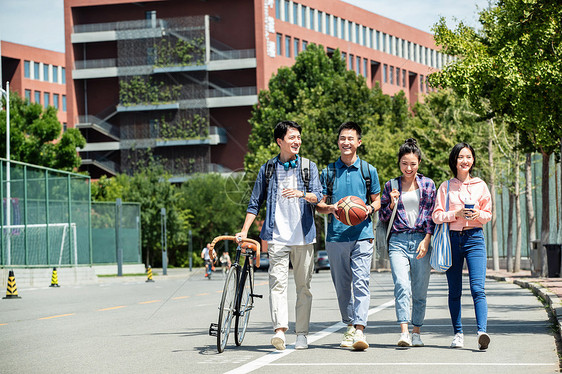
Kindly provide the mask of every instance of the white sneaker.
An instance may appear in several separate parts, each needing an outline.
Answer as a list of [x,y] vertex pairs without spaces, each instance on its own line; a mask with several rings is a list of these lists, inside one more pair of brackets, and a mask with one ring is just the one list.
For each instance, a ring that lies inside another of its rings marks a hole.
[[362,330],[360,330],[356,329],[354,334],[353,337],[353,343],[352,348],[355,350],[361,350],[361,351],[366,349],[369,348],[369,344],[367,343],[366,338]]
[[478,346],[479,350],[486,350],[488,347],[490,342],[490,338],[488,334],[484,332],[479,331],[478,334]]
[[464,345],[464,337],[463,333],[456,333],[452,342],[450,346],[452,348],[462,348]]
[[283,350],[286,348],[285,343],[285,335],[283,331],[277,331],[271,340],[271,344],[278,350]]
[[300,349],[306,349],[308,348],[307,339],[306,335],[297,335],[296,341],[295,344],[295,349],[299,350]]
[[412,336],[412,346],[417,347],[423,347],[424,345],[423,340],[422,342],[421,337],[419,333],[413,333]]
[[343,336],[343,338],[341,342],[340,347],[350,348],[353,344],[353,337],[355,332],[355,328],[352,326],[347,326],[347,329]]
[[403,347],[408,347],[412,345],[412,343],[410,335],[408,332],[404,332],[406,333],[401,333],[400,338],[397,344],[398,346]]

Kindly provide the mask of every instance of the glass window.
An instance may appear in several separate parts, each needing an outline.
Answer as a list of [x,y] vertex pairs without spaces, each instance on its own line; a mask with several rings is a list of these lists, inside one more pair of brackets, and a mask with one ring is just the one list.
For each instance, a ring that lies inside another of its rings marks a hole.
[[373,30],[369,28],[368,31],[368,37],[370,42],[369,45],[370,48],[374,48],[374,35]]
[[389,38],[389,53],[394,55],[395,54],[394,47],[394,36],[390,35]]
[[375,39],[376,46],[376,50],[380,50],[380,31],[376,31],[376,41]]
[[364,77],[367,77],[367,66],[368,62],[367,59],[363,59],[363,67],[362,72]]
[[347,41],[353,41],[352,33],[353,29],[353,25],[352,22],[348,21],[348,30]]
[[306,50],[308,42],[304,40],[302,42],[302,49],[303,51]]
[[422,92],[424,91],[423,86],[424,86],[423,82],[424,80],[424,76],[422,75],[420,75],[420,91]]
[[318,30],[319,32],[323,32],[323,25],[324,13],[320,11],[318,11]]
[[67,123],[65,122],[63,122],[63,132],[66,132],[67,128]]
[[281,0],[276,0],[275,3],[275,8],[276,17],[277,19],[281,19],[281,13],[280,15],[281,9]]
[[345,35],[345,21],[344,19],[340,19],[340,28],[339,32],[340,36],[341,39],[346,40]]
[[363,46],[367,46],[368,45],[367,40],[367,28],[363,26],[361,26],[362,30],[362,44]]
[[396,83],[399,87],[400,85],[400,68],[397,67],[396,70]]
[[293,3],[293,24],[297,25],[302,24],[298,22],[298,15],[299,17],[298,9],[298,5],[297,3]]
[[387,64],[383,64],[383,82],[386,83],[387,83],[388,79],[387,76],[387,72],[388,68]]
[[301,26],[303,27],[307,27],[306,17],[307,11],[307,7],[302,5],[301,6]]
[[290,54],[291,46],[291,37],[289,36],[285,36],[285,56],[287,57],[291,57],[291,52]]
[[356,59],[356,71],[358,75],[360,74],[361,70],[361,57],[357,56]]
[[325,16],[325,20],[326,34],[328,35],[332,35],[331,29],[330,16],[330,15],[326,13]]
[[44,92],[44,100],[43,104],[44,108],[47,108],[49,106],[50,102],[50,93],[46,92]]
[[392,66],[390,66],[390,84],[394,84],[394,67]]
[[61,74],[62,84],[66,84],[65,68],[66,67],[61,67]]
[[387,35],[386,33],[382,33],[382,50],[383,52],[387,52],[386,44],[387,40]]
[[360,44],[360,25],[356,24],[355,25],[355,33],[354,42]]
[[348,65],[348,69],[351,70],[353,69],[353,65],[354,55],[350,54],[349,56]]
[[53,78],[52,80],[54,84],[59,82],[58,77],[58,66],[53,66],[52,68]]
[[25,89],[25,100],[30,101],[31,101],[31,90],[27,89]]
[[39,63],[35,62],[34,65],[34,79],[39,80],[40,74],[40,67]]
[[53,94],[53,107],[58,110],[59,108],[59,94]]
[[395,53],[398,57],[399,56],[401,52],[400,51],[400,39],[396,37],[395,38]]
[[406,70],[402,69],[402,86],[405,87],[406,87]]
[[65,113],[67,110],[67,108],[66,95],[62,95],[62,109]]
[[310,8],[309,17],[310,27],[308,27],[312,30],[315,30],[315,24],[314,13],[314,9]]
[[277,55],[280,56],[282,55],[282,35],[278,33],[277,34],[277,40],[276,38],[277,44]]
[[24,77],[26,78],[30,78],[31,73],[30,68],[30,61],[24,61]]
[[414,51],[414,60],[415,62],[419,62],[418,57],[418,45],[414,43],[413,47]]
[[290,4],[288,0],[284,0],[284,21],[289,22],[290,10]]
[[48,64],[44,64],[43,67],[43,81],[49,81],[49,66]]
[[293,46],[294,56],[296,57],[299,53],[299,39],[295,38],[293,40]]
[[39,103],[40,105],[41,100],[40,91],[34,91],[34,101],[35,103]]
[[343,61],[346,61],[347,55],[345,52],[342,52],[341,57]]
[[333,36],[338,37],[338,18],[334,16],[333,19]]

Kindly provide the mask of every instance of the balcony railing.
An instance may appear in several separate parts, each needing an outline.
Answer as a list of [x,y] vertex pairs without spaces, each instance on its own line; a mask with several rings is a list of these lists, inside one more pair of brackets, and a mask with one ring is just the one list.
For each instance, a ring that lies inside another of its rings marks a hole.
[[117,65],[117,59],[113,58],[109,58],[111,59],[106,59],[84,60],[79,60],[75,61],[75,69],[90,69],[103,68],[116,67]]
[[255,58],[256,57],[256,53],[255,49],[233,50],[221,50],[211,49],[211,61],[225,60],[240,59]]
[[254,85],[250,87],[237,87],[231,88],[211,89],[207,90],[207,97],[211,98],[212,97],[221,97],[242,96],[246,96],[257,95],[257,89]]

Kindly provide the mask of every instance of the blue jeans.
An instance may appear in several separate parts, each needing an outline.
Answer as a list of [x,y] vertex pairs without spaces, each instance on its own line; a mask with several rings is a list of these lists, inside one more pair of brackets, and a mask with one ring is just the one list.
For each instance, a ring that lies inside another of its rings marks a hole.
[[348,324],[367,326],[368,314],[370,302],[370,269],[373,250],[373,244],[366,240],[348,242],[326,242],[326,248],[330,263],[331,274],[337,295],[339,308],[343,323]]
[[426,308],[426,301],[430,275],[430,254],[428,253],[420,259],[416,259],[417,254],[416,251],[421,241],[425,238],[425,233],[393,233],[390,238],[389,245],[389,256],[394,284],[395,308],[398,323],[407,323],[411,322],[414,326],[420,327],[423,325]]
[[452,261],[452,265],[446,273],[449,288],[448,301],[451,319],[455,334],[463,332],[461,320],[462,272],[465,258],[466,259],[469,275],[470,288],[474,304],[478,331],[486,332],[487,326],[487,314],[488,310],[485,292],[485,281],[487,256],[482,228],[477,228],[463,231],[450,231]]

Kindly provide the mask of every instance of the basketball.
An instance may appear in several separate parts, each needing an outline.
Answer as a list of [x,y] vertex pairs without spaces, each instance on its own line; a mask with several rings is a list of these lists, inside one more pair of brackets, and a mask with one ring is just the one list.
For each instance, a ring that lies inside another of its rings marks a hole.
[[356,196],[346,196],[338,201],[336,215],[338,220],[345,224],[349,226],[353,226],[358,224],[364,221],[368,214],[368,209],[362,199]]

